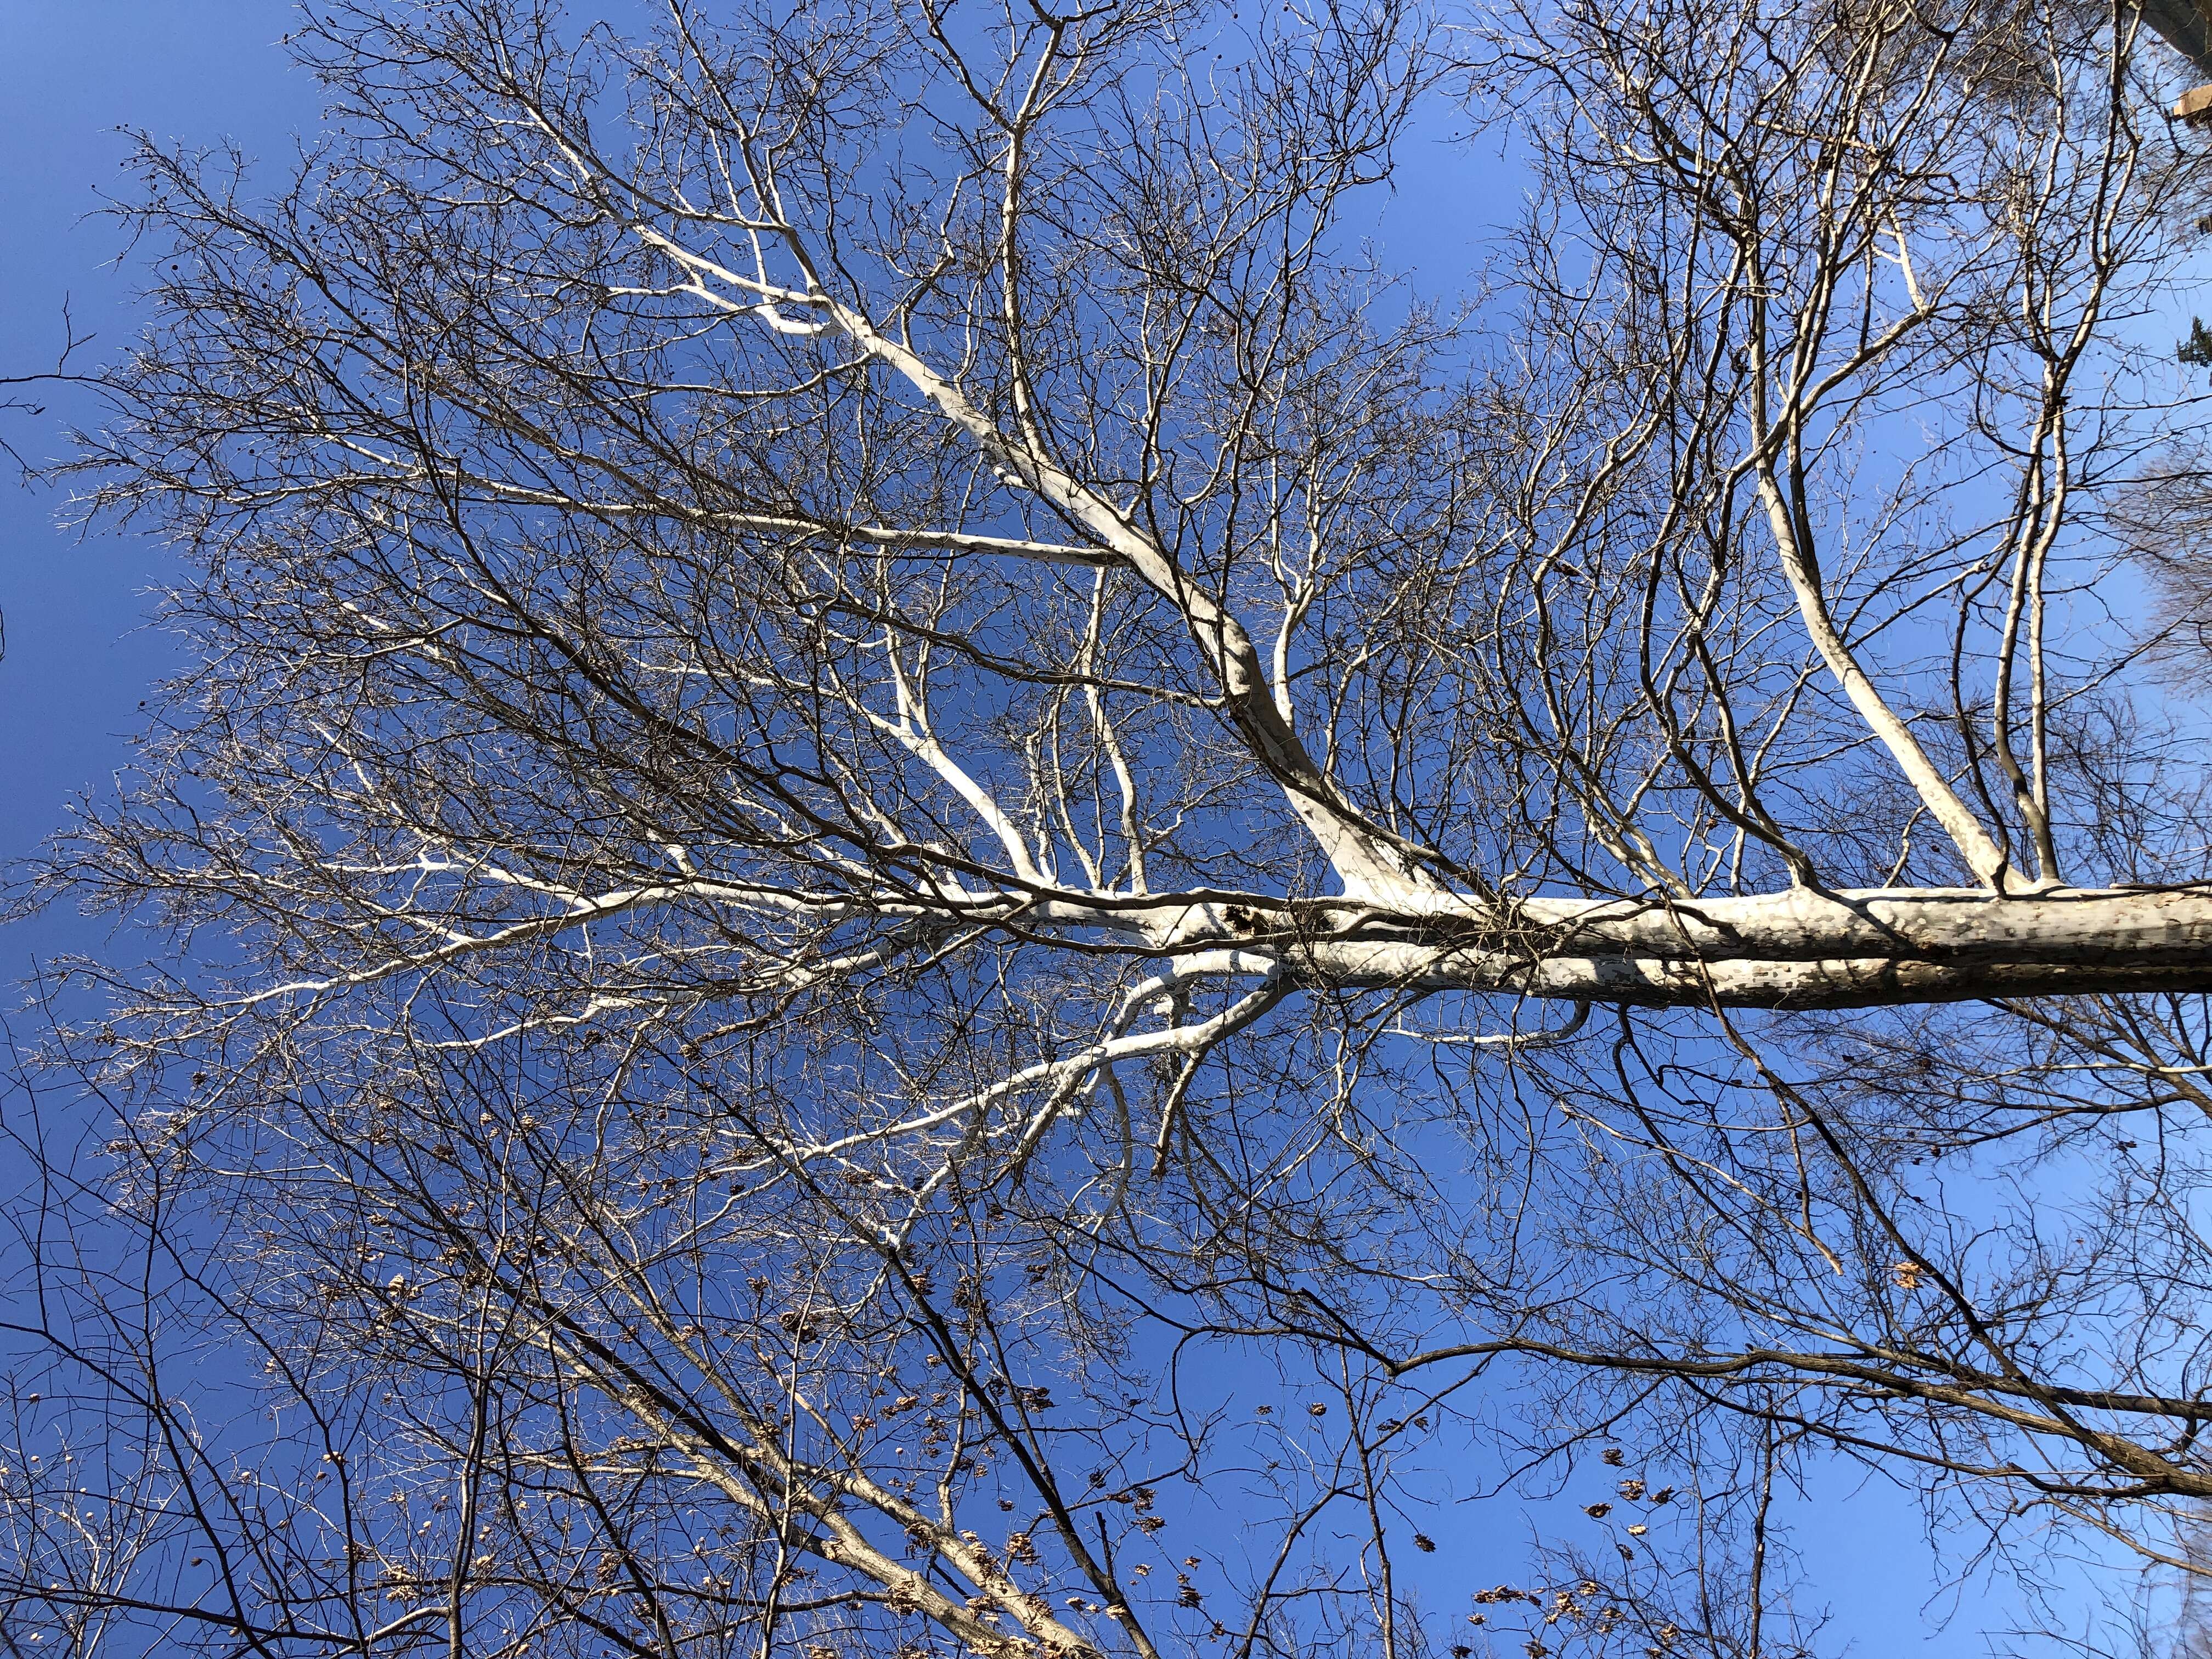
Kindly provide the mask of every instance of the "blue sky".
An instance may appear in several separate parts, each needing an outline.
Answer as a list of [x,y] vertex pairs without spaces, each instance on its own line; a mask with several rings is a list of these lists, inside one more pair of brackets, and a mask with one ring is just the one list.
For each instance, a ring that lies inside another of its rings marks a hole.
[[[97,216],[100,191],[118,180],[126,125],[192,143],[234,139],[249,155],[279,165],[319,118],[316,88],[290,68],[277,43],[292,14],[282,0],[0,0],[0,363],[14,373],[48,365],[61,339],[65,297],[80,331],[95,335],[87,364],[122,347],[134,329],[133,272],[117,265],[120,233]],[[0,604],[8,638],[0,684],[0,857],[21,858],[61,823],[73,793],[99,786],[124,761],[141,700],[174,659],[167,640],[142,625],[166,572],[161,550],[142,538],[65,533],[56,526],[59,497],[0,483]],[[1985,1652],[1979,1627],[2008,1623],[2008,1600],[1969,1590],[1950,1632],[1929,1640],[1920,1616],[1923,1602],[1943,1607],[1915,1510],[1875,1485],[1855,1490],[1838,1480],[1800,1518],[1814,1577],[1861,1654]],[[1427,140],[1415,143],[1404,189],[1382,223],[1388,258],[1419,267],[1420,285],[1434,293],[1475,260],[1486,217],[1509,210],[1517,195],[1508,162]],[[1580,1486],[1524,1514],[1509,1501],[1455,1508],[1456,1526],[1435,1528],[1448,1547],[1514,1556],[1533,1525],[1571,1527]],[[99,945],[83,921],[46,915],[0,932],[0,970],[12,980],[55,949]],[[52,393],[44,416],[9,416],[3,435],[34,460],[57,453],[67,420],[94,418],[88,401],[64,389]]]
[[[291,11],[281,0],[5,0],[0,9],[0,358],[10,374],[49,368],[62,338],[65,299],[80,331],[97,335],[86,363],[123,345],[133,331],[134,273],[118,267],[118,228],[96,216],[101,191],[118,183],[125,125],[197,143],[232,137],[256,155],[283,158],[295,131],[312,131],[319,109],[315,87],[289,70],[278,42]],[[70,793],[111,775],[124,757],[139,702],[172,660],[166,641],[139,625],[164,569],[158,549],[142,538],[61,534],[53,491],[18,489],[10,477],[0,488],[0,608],[8,629],[0,690],[0,857],[20,858],[60,823]],[[3,434],[29,460],[58,453],[68,420],[94,418],[90,400],[65,390],[35,389],[44,416],[8,416]],[[0,969],[12,978],[71,931],[54,918],[0,933]]]

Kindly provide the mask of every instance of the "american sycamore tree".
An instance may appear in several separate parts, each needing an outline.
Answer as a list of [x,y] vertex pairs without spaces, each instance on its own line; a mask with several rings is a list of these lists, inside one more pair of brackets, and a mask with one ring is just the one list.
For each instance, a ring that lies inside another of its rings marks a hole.
[[[145,143],[118,205],[150,308],[63,476],[90,520],[159,536],[182,561],[161,611],[185,648],[125,777],[89,798],[18,893],[112,918],[111,947],[46,981],[47,1036],[18,1022],[0,1597],[7,1655],[1129,1659],[1814,1654],[1849,1635],[1851,1613],[1793,1550],[1811,1491],[1863,1477],[1917,1495],[1943,1571],[2089,1560],[2123,1612],[2148,1590],[2203,1606],[2212,1396],[2212,799],[2203,684],[2212,663],[2212,460],[2203,368],[2175,359],[2212,144],[2166,112],[2189,72],[2134,10],[2038,0],[1633,0],[1419,11],[1407,0],[1224,9],[1194,0],[695,0],[566,15],[535,0],[312,0],[290,44],[330,110],[289,167]],[[1462,234],[1468,269],[1394,265],[1410,225]]]

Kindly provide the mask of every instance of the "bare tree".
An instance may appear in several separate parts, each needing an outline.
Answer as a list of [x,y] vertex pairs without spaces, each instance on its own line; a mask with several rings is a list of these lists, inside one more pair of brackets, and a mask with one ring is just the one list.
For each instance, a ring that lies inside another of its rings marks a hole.
[[[46,1055],[116,1127],[96,1154],[29,1122],[18,1336],[46,1356],[0,1485],[8,1642],[273,1653],[1468,1653],[1503,1628],[1529,1650],[1784,1655],[1820,1639],[1771,1508],[1809,1458],[1852,1458],[1923,1488],[1940,1526],[2008,1548],[2060,1526],[2181,1572],[2206,1498],[2203,1160],[2212,916],[2198,711],[2171,690],[2191,636],[2139,573],[2195,416],[2136,319],[2183,253],[2196,140],[2169,127],[2132,13],[2039,3],[1676,0],[1435,20],[1396,5],[1234,20],[1191,5],[669,7],[629,33],[516,0],[319,7],[295,40],[333,100],[330,130],[274,196],[250,195],[235,158],[143,149],[135,227],[161,321],[106,380],[112,420],[83,440],[89,509],[168,536],[193,562],[167,606],[197,664],[162,696],[137,772],[58,844],[40,886],[157,932],[155,960],[72,963],[83,1008]],[[1413,125],[1465,108],[1528,170],[1531,210],[1469,296],[1417,294],[1360,240]],[[1504,1574],[1430,1566],[1431,1478],[1472,1435],[1503,1472],[1567,1483],[1607,1540]]]

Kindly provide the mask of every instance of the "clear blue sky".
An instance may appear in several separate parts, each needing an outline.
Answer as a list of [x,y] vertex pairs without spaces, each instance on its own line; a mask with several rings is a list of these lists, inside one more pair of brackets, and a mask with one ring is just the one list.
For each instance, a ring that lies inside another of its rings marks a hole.
[[[122,241],[116,226],[96,216],[101,191],[117,186],[127,143],[115,130],[125,125],[197,142],[234,137],[252,154],[281,159],[318,118],[317,88],[289,69],[277,43],[292,13],[283,0],[0,0],[0,362],[10,374],[49,368],[60,341],[65,296],[79,329],[98,336],[87,361],[119,348],[132,334],[134,274],[114,263]],[[0,483],[0,611],[8,631],[0,688],[0,858],[31,852],[60,822],[70,793],[112,774],[149,685],[173,659],[161,637],[138,626],[164,568],[157,550],[142,538],[65,537],[56,530],[57,495],[17,488],[11,477]],[[45,416],[7,416],[4,434],[28,460],[54,456],[70,418],[92,419],[89,399],[41,388]],[[65,932],[46,921],[0,933],[0,972],[11,979]]]
[[[61,338],[64,295],[82,331],[97,334],[88,362],[118,349],[134,330],[133,272],[116,266],[120,234],[97,216],[100,191],[118,182],[125,125],[196,143],[234,138],[251,155],[280,165],[320,116],[316,88],[290,68],[278,44],[292,14],[283,0],[0,0],[0,363],[12,372],[47,366]],[[58,497],[0,482],[0,601],[8,641],[0,681],[0,858],[21,858],[60,824],[72,793],[99,786],[125,758],[140,700],[174,659],[167,641],[141,625],[165,572],[160,550],[143,539],[65,535],[55,527]],[[1838,1482],[1800,1520],[1815,1577],[1859,1654],[1978,1655],[1990,1650],[1978,1630],[2011,1622],[2009,1598],[1969,1590],[1950,1632],[1928,1641],[1920,1610],[1937,1589],[1913,1507],[1875,1487],[1852,1492]],[[1389,255],[1419,266],[1420,284],[1433,293],[1477,257],[1484,207],[1502,208],[1518,197],[1507,166],[1494,155],[1417,143],[1404,188],[1382,224]],[[1570,1528],[1583,1494],[1522,1510],[1510,1502],[1454,1506],[1437,1532],[1448,1559],[1491,1553],[1510,1564],[1533,1525]],[[0,932],[0,974],[12,981],[48,951],[98,943],[83,922],[48,915]],[[53,456],[67,419],[92,417],[87,400],[58,391],[43,417],[9,416],[5,435],[28,458]]]

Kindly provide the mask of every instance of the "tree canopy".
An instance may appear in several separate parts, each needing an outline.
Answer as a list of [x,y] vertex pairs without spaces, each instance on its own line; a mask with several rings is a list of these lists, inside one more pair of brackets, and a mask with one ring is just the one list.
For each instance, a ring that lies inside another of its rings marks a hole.
[[[2206,1572],[2205,1153],[2212,1096],[2212,819],[2201,684],[2212,600],[2204,389],[2160,319],[2185,292],[2209,142],[2166,116],[2175,70],[2130,11],[2027,0],[1632,0],[1624,6],[1334,7],[682,0],[599,22],[528,0],[319,0],[290,44],[331,100],[326,130],[274,181],[232,155],[142,145],[126,222],[155,322],[100,377],[106,416],[64,470],[87,514],[158,533],[189,562],[163,608],[191,664],[156,700],[133,772],[82,810],[24,890],[115,916],[28,1075],[73,1079],[109,1124],[95,1154],[32,1122],[9,1322],[46,1394],[0,1468],[0,1610],[10,1650],[282,1655],[1181,1656],[1816,1653],[1826,1638],[1771,1506],[1808,1468],[1855,1462],[1920,1491],[1962,1558],[2075,1540],[2182,1584]],[[1454,1478],[1480,1463],[1505,1492],[1589,1489],[1598,1546],[1431,1565]],[[1450,218],[1504,168],[1521,204],[1468,273],[1397,270],[1380,206]]]

